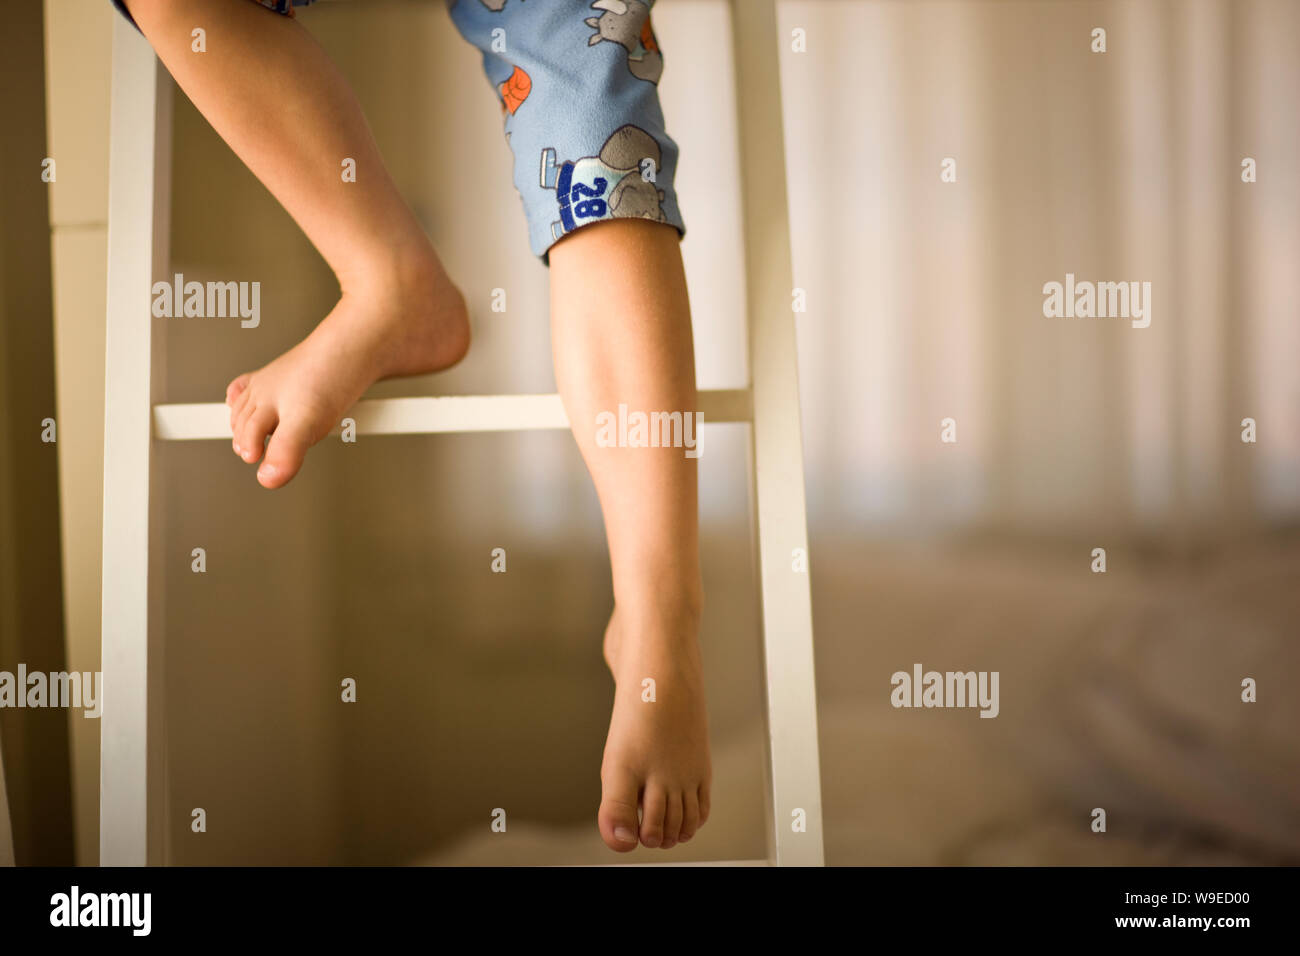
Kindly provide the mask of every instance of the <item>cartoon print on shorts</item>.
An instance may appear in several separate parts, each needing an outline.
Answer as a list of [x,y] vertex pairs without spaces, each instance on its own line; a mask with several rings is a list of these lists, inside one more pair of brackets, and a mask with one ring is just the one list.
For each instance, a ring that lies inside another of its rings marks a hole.
[[662,55],[652,29],[650,19],[650,4],[645,0],[594,0],[592,9],[602,11],[600,17],[588,17],[583,22],[597,31],[588,39],[588,45],[593,46],[604,41],[616,43],[627,49],[629,71],[638,78],[657,84],[662,73],[663,65]]
[[652,136],[638,127],[629,124],[618,129],[606,140],[597,156],[589,156],[557,165],[555,149],[546,146],[541,153],[540,183],[543,189],[556,189],[560,219],[552,224],[552,236],[557,239],[578,227],[592,222],[616,218],[640,218],[663,222],[667,221],[661,205],[664,195],[654,180],[643,175],[643,168],[652,173],[659,172],[661,155],[659,146]]
[[497,86],[498,93],[501,97],[503,108],[513,116],[531,93],[532,83],[530,75],[519,67],[515,66],[511,76]]

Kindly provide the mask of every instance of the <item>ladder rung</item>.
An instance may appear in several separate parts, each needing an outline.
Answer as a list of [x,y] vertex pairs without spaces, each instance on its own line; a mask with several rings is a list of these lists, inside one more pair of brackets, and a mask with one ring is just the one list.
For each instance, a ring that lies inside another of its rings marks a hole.
[[[559,394],[538,395],[495,395],[401,398],[361,400],[347,415],[356,421],[357,434],[375,435],[567,429],[569,425]],[[161,440],[230,439],[232,435],[229,423],[229,408],[223,403],[161,404],[153,407],[154,436]],[[749,389],[702,390],[698,397],[704,423],[752,422],[752,403]]]

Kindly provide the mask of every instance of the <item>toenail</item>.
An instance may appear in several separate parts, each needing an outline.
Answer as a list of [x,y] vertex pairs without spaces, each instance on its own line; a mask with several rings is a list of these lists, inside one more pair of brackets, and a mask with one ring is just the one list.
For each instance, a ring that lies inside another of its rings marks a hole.
[[274,478],[277,473],[277,468],[268,464],[260,468],[258,474],[260,478],[270,479]]
[[614,830],[614,835],[617,840],[624,843],[637,843],[637,838],[636,833],[631,829],[624,827],[616,827]]
[[648,847],[653,848],[660,846],[661,839],[659,836],[651,835],[643,839],[643,843]]
[[238,444],[234,444],[233,447],[236,453],[242,456],[242,452]]

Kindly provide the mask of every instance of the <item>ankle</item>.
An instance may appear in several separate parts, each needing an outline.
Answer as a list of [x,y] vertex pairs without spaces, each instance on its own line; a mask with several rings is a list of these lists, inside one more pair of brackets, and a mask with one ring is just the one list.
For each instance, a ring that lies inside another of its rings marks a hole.
[[449,281],[442,264],[428,240],[422,235],[387,244],[372,255],[361,257],[347,269],[337,271],[336,275],[343,297],[399,302],[432,301]]
[[631,640],[669,637],[692,641],[697,638],[702,615],[702,597],[697,593],[684,593],[640,595],[616,599],[611,625],[624,638]]

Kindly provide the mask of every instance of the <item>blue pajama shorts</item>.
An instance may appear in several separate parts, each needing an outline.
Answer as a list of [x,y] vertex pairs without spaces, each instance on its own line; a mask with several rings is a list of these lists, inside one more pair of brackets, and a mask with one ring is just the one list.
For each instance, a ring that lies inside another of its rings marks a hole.
[[[546,262],[549,248],[559,239],[584,225],[614,218],[636,218],[668,223],[684,235],[685,228],[673,186],[679,148],[667,134],[657,88],[664,61],[649,18],[653,0],[447,0],[451,19],[464,38],[482,51],[483,69],[499,101],[506,139],[514,155],[514,184],[523,202],[532,251]],[[316,0],[248,0],[287,16]],[[125,13],[122,0],[112,0]]]

